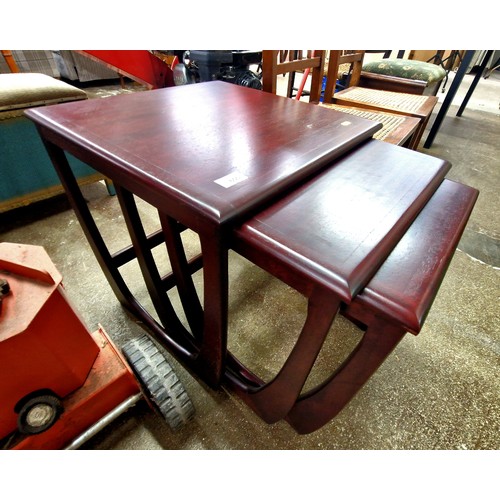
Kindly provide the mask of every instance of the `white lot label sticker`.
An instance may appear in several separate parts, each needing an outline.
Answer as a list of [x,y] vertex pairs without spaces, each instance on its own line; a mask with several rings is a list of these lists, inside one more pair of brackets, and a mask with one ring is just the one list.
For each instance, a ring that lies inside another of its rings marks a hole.
[[229,174],[214,181],[216,183],[220,185],[225,188],[228,188],[233,186],[249,178],[245,175],[239,172],[233,172]]
[[343,126],[347,126],[351,125],[351,122],[349,121],[345,121],[340,124]]

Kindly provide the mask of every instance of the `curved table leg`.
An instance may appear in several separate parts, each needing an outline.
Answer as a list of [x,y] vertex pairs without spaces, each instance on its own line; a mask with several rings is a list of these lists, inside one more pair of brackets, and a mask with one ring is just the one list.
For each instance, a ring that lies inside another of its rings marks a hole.
[[187,333],[184,328],[175,330],[171,328],[167,334],[164,328],[156,321],[134,296],[125,282],[118,268],[130,259],[123,255],[111,254],[89,209],[63,150],[45,139],[41,136],[45,146],[77,217],[84,233],[105,276],[119,302],[136,317],[140,319],[159,340],[178,356],[180,360],[191,365],[198,352],[198,347],[194,342],[193,337]]
[[156,311],[166,330],[172,335],[189,340],[197,337],[198,350],[192,363],[195,370],[210,386],[218,387],[223,371],[227,346],[227,290],[228,286],[227,269],[227,251],[220,242],[220,237],[200,237],[203,256],[205,311],[204,313],[196,293],[179,234],[172,225],[176,222],[160,215],[166,243],[179,292],[187,319],[193,330],[194,338],[182,324],[167,295],[150,249],[147,244],[147,239],[132,193],[120,186],[116,185],[117,193],[146,286]]
[[165,242],[169,256],[172,269],[181,302],[183,306],[187,320],[193,334],[197,339],[201,339],[203,330],[203,310],[193,282],[189,266],[184,249],[178,224],[175,220],[159,211],[159,216],[165,238]]
[[407,332],[401,328],[387,323],[380,318],[376,318],[366,331],[362,339],[350,356],[343,364],[327,381],[300,397],[289,413],[286,420],[300,435],[316,431],[338,414],[382,363]]
[[298,339],[282,368],[273,380],[267,383],[263,382],[249,372],[232,356],[228,357],[226,376],[226,381],[231,388],[246,403],[267,423],[274,423],[285,417],[296,401],[309,374],[337,313],[340,303],[338,299],[321,289],[315,291],[309,299],[307,317]]
[[178,331],[181,335],[188,336],[189,333],[182,324],[177,315],[167,295],[151,251],[147,243],[147,237],[141,222],[138,210],[132,193],[117,184],[115,186],[117,195],[133,246],[135,250],[138,262],[144,278],[145,283],[154,307],[163,326]]

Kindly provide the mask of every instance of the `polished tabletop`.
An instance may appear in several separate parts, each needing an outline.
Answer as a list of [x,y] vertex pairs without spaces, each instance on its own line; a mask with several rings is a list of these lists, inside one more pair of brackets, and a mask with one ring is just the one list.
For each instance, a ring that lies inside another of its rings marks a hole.
[[56,144],[87,161],[95,168],[160,208],[164,205],[169,213],[182,218],[182,208],[194,213],[202,221],[224,223],[271,199],[279,193],[330,163],[336,158],[372,136],[382,126],[374,122],[260,91],[217,81],[183,86],[32,109],[26,112],[27,116],[44,128],[44,135]]
[[243,255],[251,255],[252,260],[266,268],[266,260],[275,260],[291,270],[290,275],[295,277],[298,273],[321,284],[335,293],[348,304],[368,281],[399,241],[408,227],[428,201],[443,180],[450,167],[449,162],[373,139],[364,145],[347,154],[322,172],[247,221],[235,231],[234,244]]

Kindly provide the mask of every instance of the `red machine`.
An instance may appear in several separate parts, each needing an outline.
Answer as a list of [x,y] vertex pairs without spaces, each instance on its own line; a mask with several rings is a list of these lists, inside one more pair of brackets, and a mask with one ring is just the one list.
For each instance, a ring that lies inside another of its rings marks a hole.
[[[43,248],[38,246],[0,243],[0,442],[4,449],[56,449],[77,447],[110,421],[142,398],[144,393],[155,409],[164,414],[166,405],[177,407],[170,393],[166,401],[159,401],[156,395],[141,378],[141,371],[129,366],[130,356],[144,364],[144,345],[151,347],[152,342],[147,338],[132,341],[124,350],[123,356],[102,328],[91,334],[69,303],[62,285],[62,277]],[[194,409],[183,392],[183,414],[174,414],[175,421],[168,421],[173,430],[191,418]],[[163,373],[156,373],[161,382]]]
[[120,74],[145,85],[151,89],[155,89],[167,87],[174,85],[173,74],[171,67],[162,60],[147,50],[87,50],[78,52],[92,59],[104,64]]

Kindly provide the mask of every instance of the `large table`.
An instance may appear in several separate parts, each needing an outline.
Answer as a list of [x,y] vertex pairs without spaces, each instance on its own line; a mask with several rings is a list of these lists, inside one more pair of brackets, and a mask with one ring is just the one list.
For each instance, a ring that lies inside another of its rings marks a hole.
[[[218,82],[169,89],[89,101],[87,106],[62,106],[33,110],[27,113],[37,126],[110,283],[121,302],[143,319],[181,359],[194,367],[209,384],[218,384],[222,375],[227,335],[227,233],[238,222],[260,207],[370,136],[379,128],[377,124],[309,106],[262,92]],[[136,252],[161,325],[138,304],[118,272],[124,258],[110,256],[75,184],[61,150],[66,150],[112,179],[123,207]],[[151,252],[137,214],[131,192],[158,208],[177,274],[192,333],[185,331],[164,293],[164,287],[152,261]],[[204,281],[204,309],[203,313],[191,285],[182,278],[187,265],[180,254],[177,228],[179,223],[198,233],[202,250]]]
[[[266,415],[266,407],[272,406],[269,422],[285,417],[293,405],[323,340],[315,341],[314,349],[309,349],[307,339],[323,337],[341,303],[348,304],[362,291],[439,186],[450,166],[447,162],[370,139],[382,125],[364,119],[252,89],[221,82],[211,82],[28,110],[27,116],[35,122],[88,239],[117,297],[173,355],[201,380],[214,387],[227,382],[232,387],[245,387],[251,373],[227,351],[228,299],[228,252],[231,247],[306,294],[320,300],[312,306],[303,332],[276,386],[295,386],[279,407],[274,407],[274,393],[260,399],[256,411]],[[96,224],[68,164],[65,152],[71,153],[113,181],[133,245],[111,254]],[[132,294],[120,272],[122,265],[137,258],[155,311],[150,311]],[[162,228],[146,235],[134,197],[140,198],[157,208]],[[257,244],[245,224],[260,212],[269,214],[269,225],[278,231]],[[187,260],[180,235],[186,227],[200,235],[201,256]],[[151,249],[165,243],[171,263],[172,274],[161,276]],[[173,286],[177,287],[189,328],[184,325],[165,292]],[[191,275],[203,269],[203,304],[198,298]],[[295,233],[287,211],[297,223]],[[311,288],[324,291],[316,297]],[[285,226],[287,234],[279,244]]]

